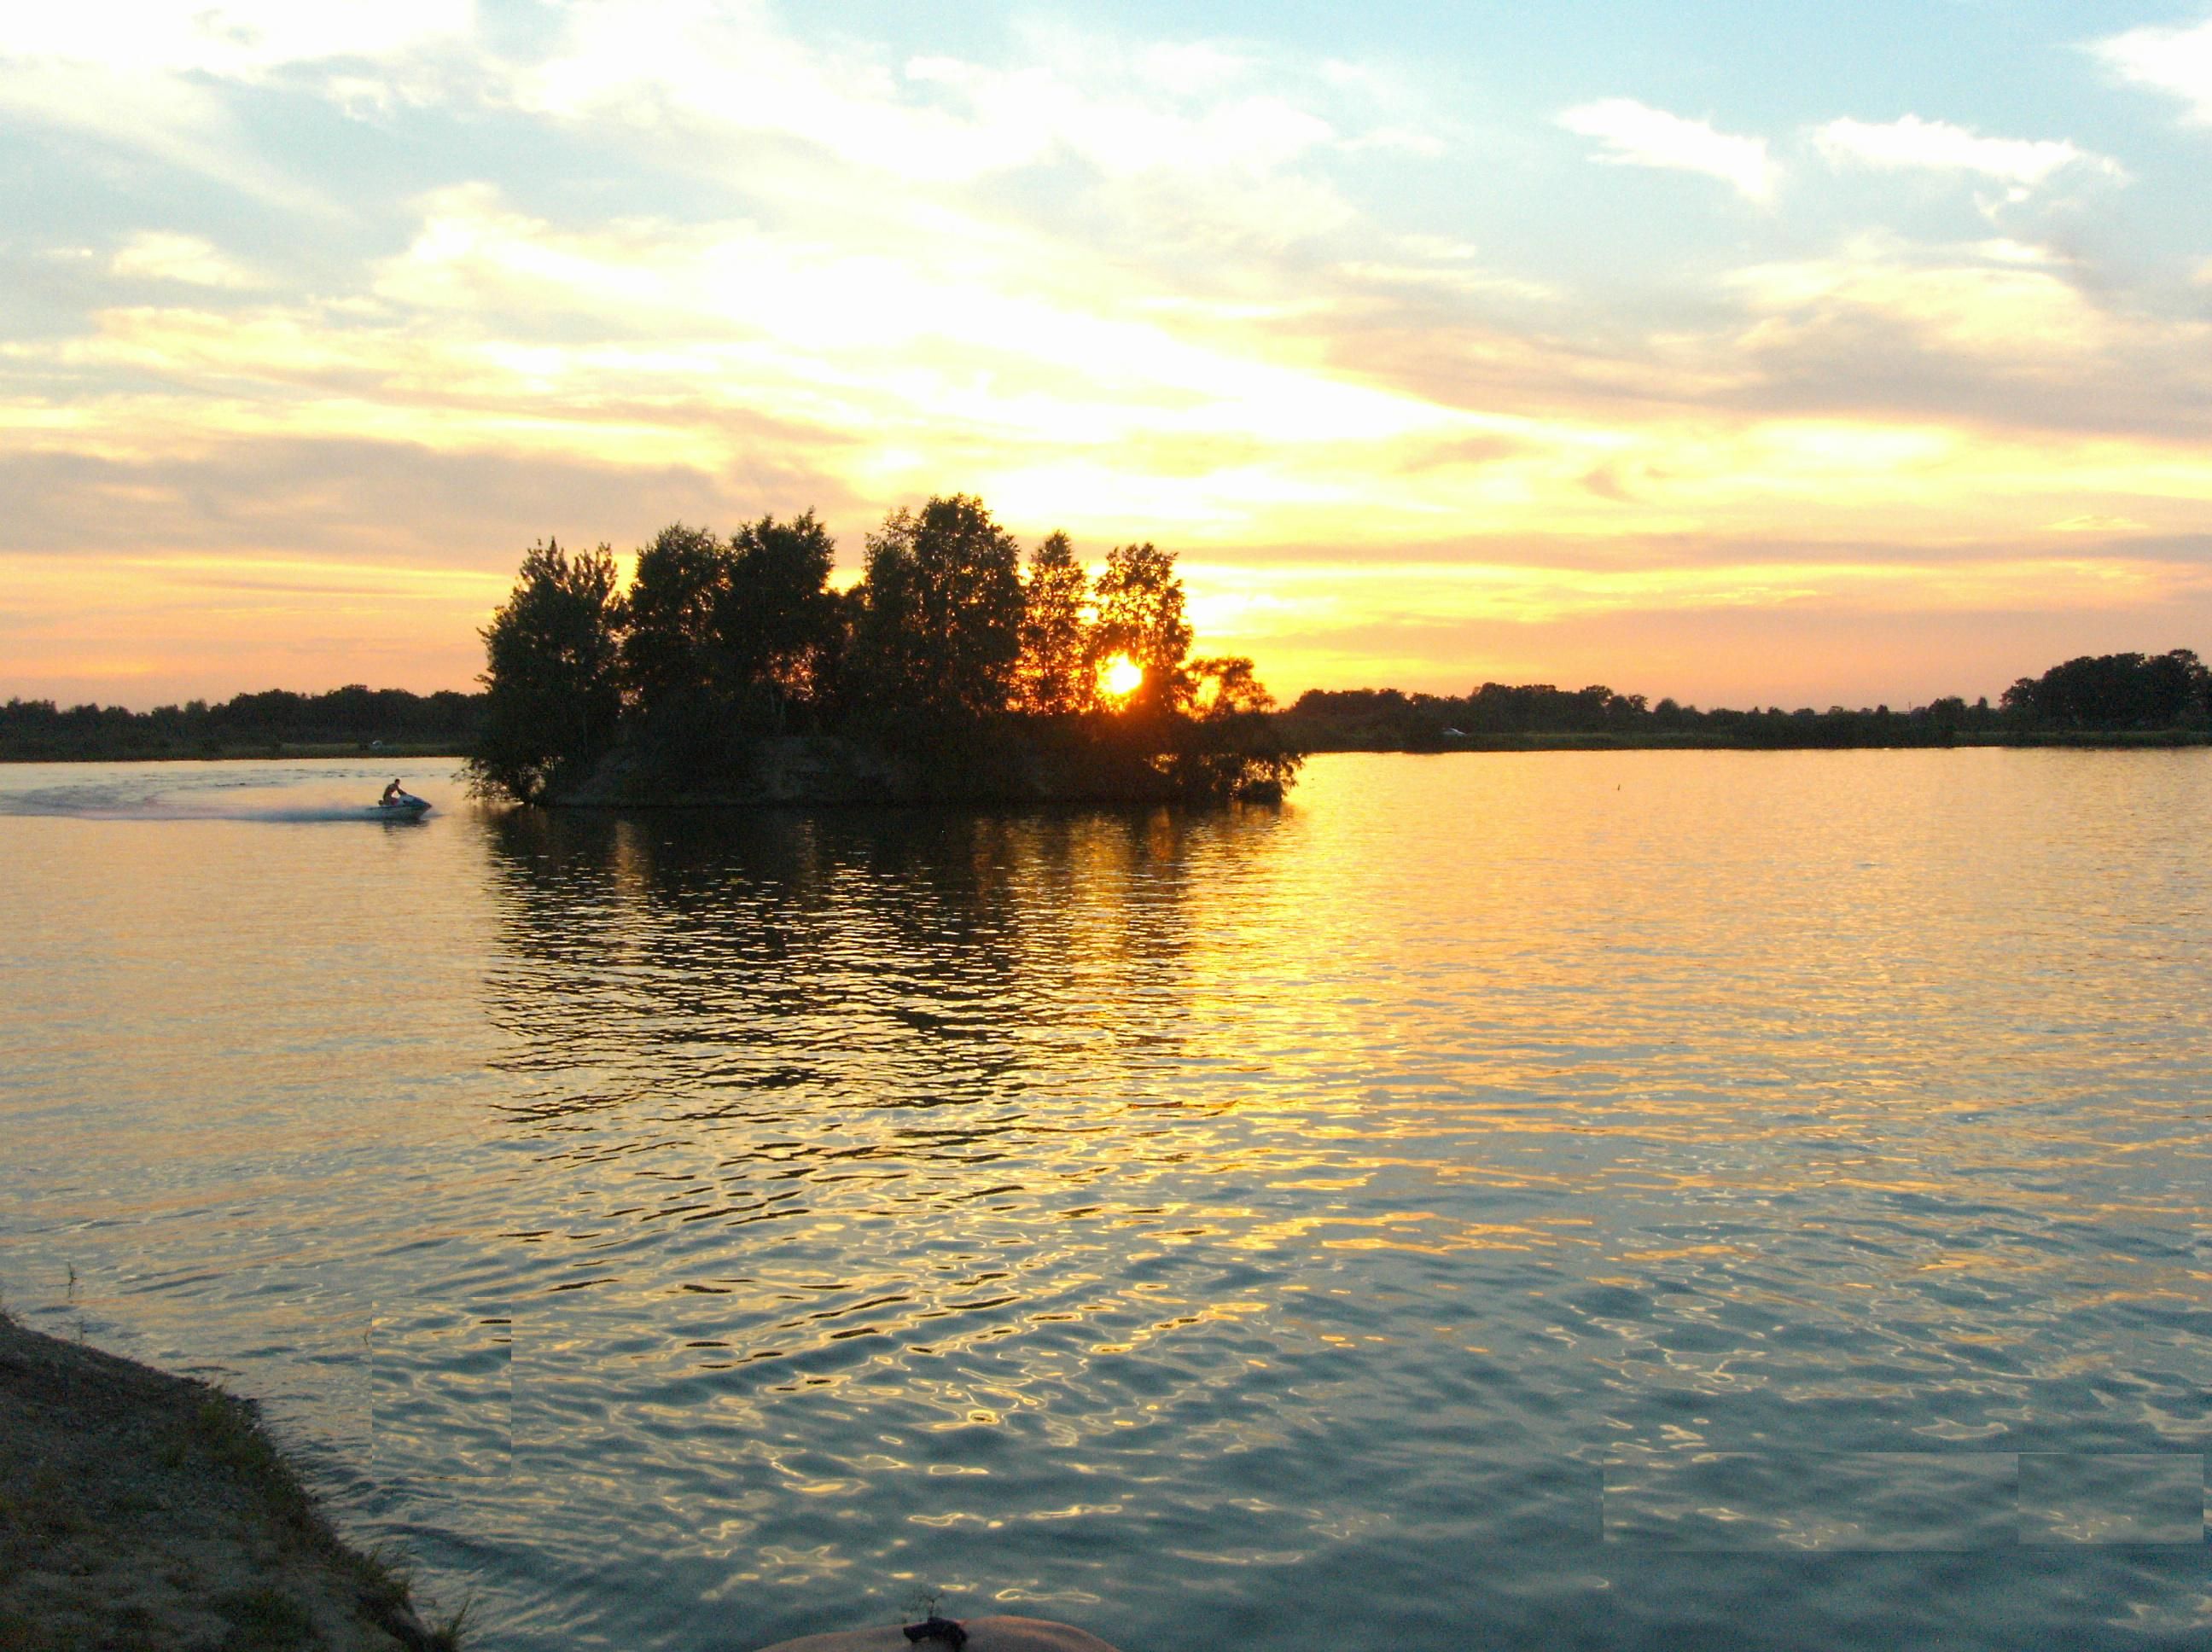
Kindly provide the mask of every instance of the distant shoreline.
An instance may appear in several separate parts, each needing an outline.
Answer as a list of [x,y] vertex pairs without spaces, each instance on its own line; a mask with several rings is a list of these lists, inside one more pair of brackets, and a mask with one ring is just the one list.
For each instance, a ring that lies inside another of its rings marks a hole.
[[[1323,737],[1305,737],[1297,743],[1310,755],[1354,753],[1417,755],[1591,750],[1741,750],[1745,751],[2010,749],[2144,750],[2212,746],[2212,732],[2197,730],[2107,732],[2043,731],[1838,742],[1813,738],[1796,741],[1700,733],[1483,733],[1428,743],[1375,741],[1340,743]],[[447,742],[395,743],[373,747],[349,744],[242,742],[197,749],[103,752],[0,753],[0,764],[311,760],[467,761],[469,754]],[[1295,732],[1296,720],[1282,719]]]
[[1294,715],[1280,720],[1300,749],[1314,756],[1336,752],[1383,752],[1420,755],[1475,752],[1595,750],[1844,750],[2042,748],[2125,750],[2199,747],[2212,744],[2212,732],[2200,730],[2017,732],[1842,740],[1809,737],[1797,739],[1700,732],[1479,733],[1431,741],[1336,740],[1301,729]]
[[0,764],[197,762],[262,760],[419,760],[438,758],[465,762],[469,754],[455,748],[452,742],[388,743],[374,746],[348,743],[283,743],[247,741],[211,744],[186,750],[171,749],[66,752],[0,752]]

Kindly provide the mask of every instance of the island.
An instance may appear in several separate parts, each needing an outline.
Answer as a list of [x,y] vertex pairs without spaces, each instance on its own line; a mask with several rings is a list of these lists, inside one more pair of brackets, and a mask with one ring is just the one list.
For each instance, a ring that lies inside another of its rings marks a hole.
[[514,592],[487,624],[483,725],[470,766],[477,790],[491,797],[552,807],[823,805],[1273,803],[1291,786],[1301,759],[1272,714],[1273,702],[1247,657],[1193,658],[1184,591],[1171,555],[1148,543],[1114,546],[1094,580],[1064,531],[1047,535],[1027,556],[978,498],[957,494],[892,512],[868,538],[864,572],[848,590],[832,586],[836,546],[814,513],[748,523],[727,537],[677,523],[640,550],[626,589],[610,547],[574,555],[547,539],[526,554]]

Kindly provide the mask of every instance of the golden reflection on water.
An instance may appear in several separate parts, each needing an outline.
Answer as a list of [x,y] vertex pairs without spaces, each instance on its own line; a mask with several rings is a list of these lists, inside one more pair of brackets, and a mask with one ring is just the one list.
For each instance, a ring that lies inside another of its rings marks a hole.
[[[481,1578],[520,1645],[714,1646],[702,1603],[739,1601],[754,1641],[894,1612],[908,1582],[1101,1622],[1131,1645],[1287,1638],[1321,1601],[1423,1646],[1480,1620],[1513,1643],[1647,1644],[1716,1622],[1795,1624],[1774,1645],[2007,1644],[2005,1625],[2197,1622],[2187,1573],[2141,1555],[2032,1572],[2002,1558],[1984,1497],[2016,1481],[2037,1543],[2175,1527],[2112,1519],[2116,1484],[2163,1488],[2207,1437],[2212,1330],[2205,1322],[2206,868],[2174,822],[2203,818],[2212,771],[2200,753],[1650,754],[1317,760],[1290,808],[1220,815],[434,816],[419,832],[362,834],[262,818],[135,823],[0,816],[16,1016],[3,1019],[10,1273],[81,1265],[91,1311],[166,1354],[270,1370],[312,1430],[345,1442],[321,1395],[349,1383],[374,1427],[356,1508]],[[1929,1590],[1910,1570],[1832,1594],[1791,1573],[1653,1569],[1677,1547],[1911,1549],[1930,1532],[1997,1557]],[[2052,1453],[2157,1459],[2125,1482],[2012,1467]],[[1792,1452],[1860,1466],[1794,1476]],[[1819,1483],[1836,1507],[1792,1504],[1792,1485]]]

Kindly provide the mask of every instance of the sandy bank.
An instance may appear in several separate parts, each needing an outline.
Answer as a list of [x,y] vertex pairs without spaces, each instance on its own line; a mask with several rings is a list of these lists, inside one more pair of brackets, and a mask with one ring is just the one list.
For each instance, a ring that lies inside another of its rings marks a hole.
[[76,1652],[76,1649],[223,1649],[225,1652],[387,1652],[452,1648],[453,1636],[428,1631],[408,1603],[404,1584],[386,1567],[344,1546],[268,1441],[250,1406],[206,1385],[40,1334],[0,1316],[0,1648],[10,1652]]

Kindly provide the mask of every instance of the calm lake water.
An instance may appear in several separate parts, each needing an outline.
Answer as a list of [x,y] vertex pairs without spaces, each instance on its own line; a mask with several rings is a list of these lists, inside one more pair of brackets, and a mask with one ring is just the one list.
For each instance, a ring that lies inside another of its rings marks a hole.
[[29,1322],[260,1394],[362,1540],[404,1540],[441,1602],[478,1597],[483,1649],[728,1649],[939,1607],[1068,1618],[1136,1652],[1321,1644],[1413,1649],[2203,1647],[2211,1626],[2203,1461],[2212,1424],[2212,752],[1964,752],[1322,757],[1284,810],[1206,816],[878,814],[597,819],[474,814],[441,762],[398,771],[441,810],[411,827],[359,819],[391,768],[252,763],[0,768],[0,1290]]

